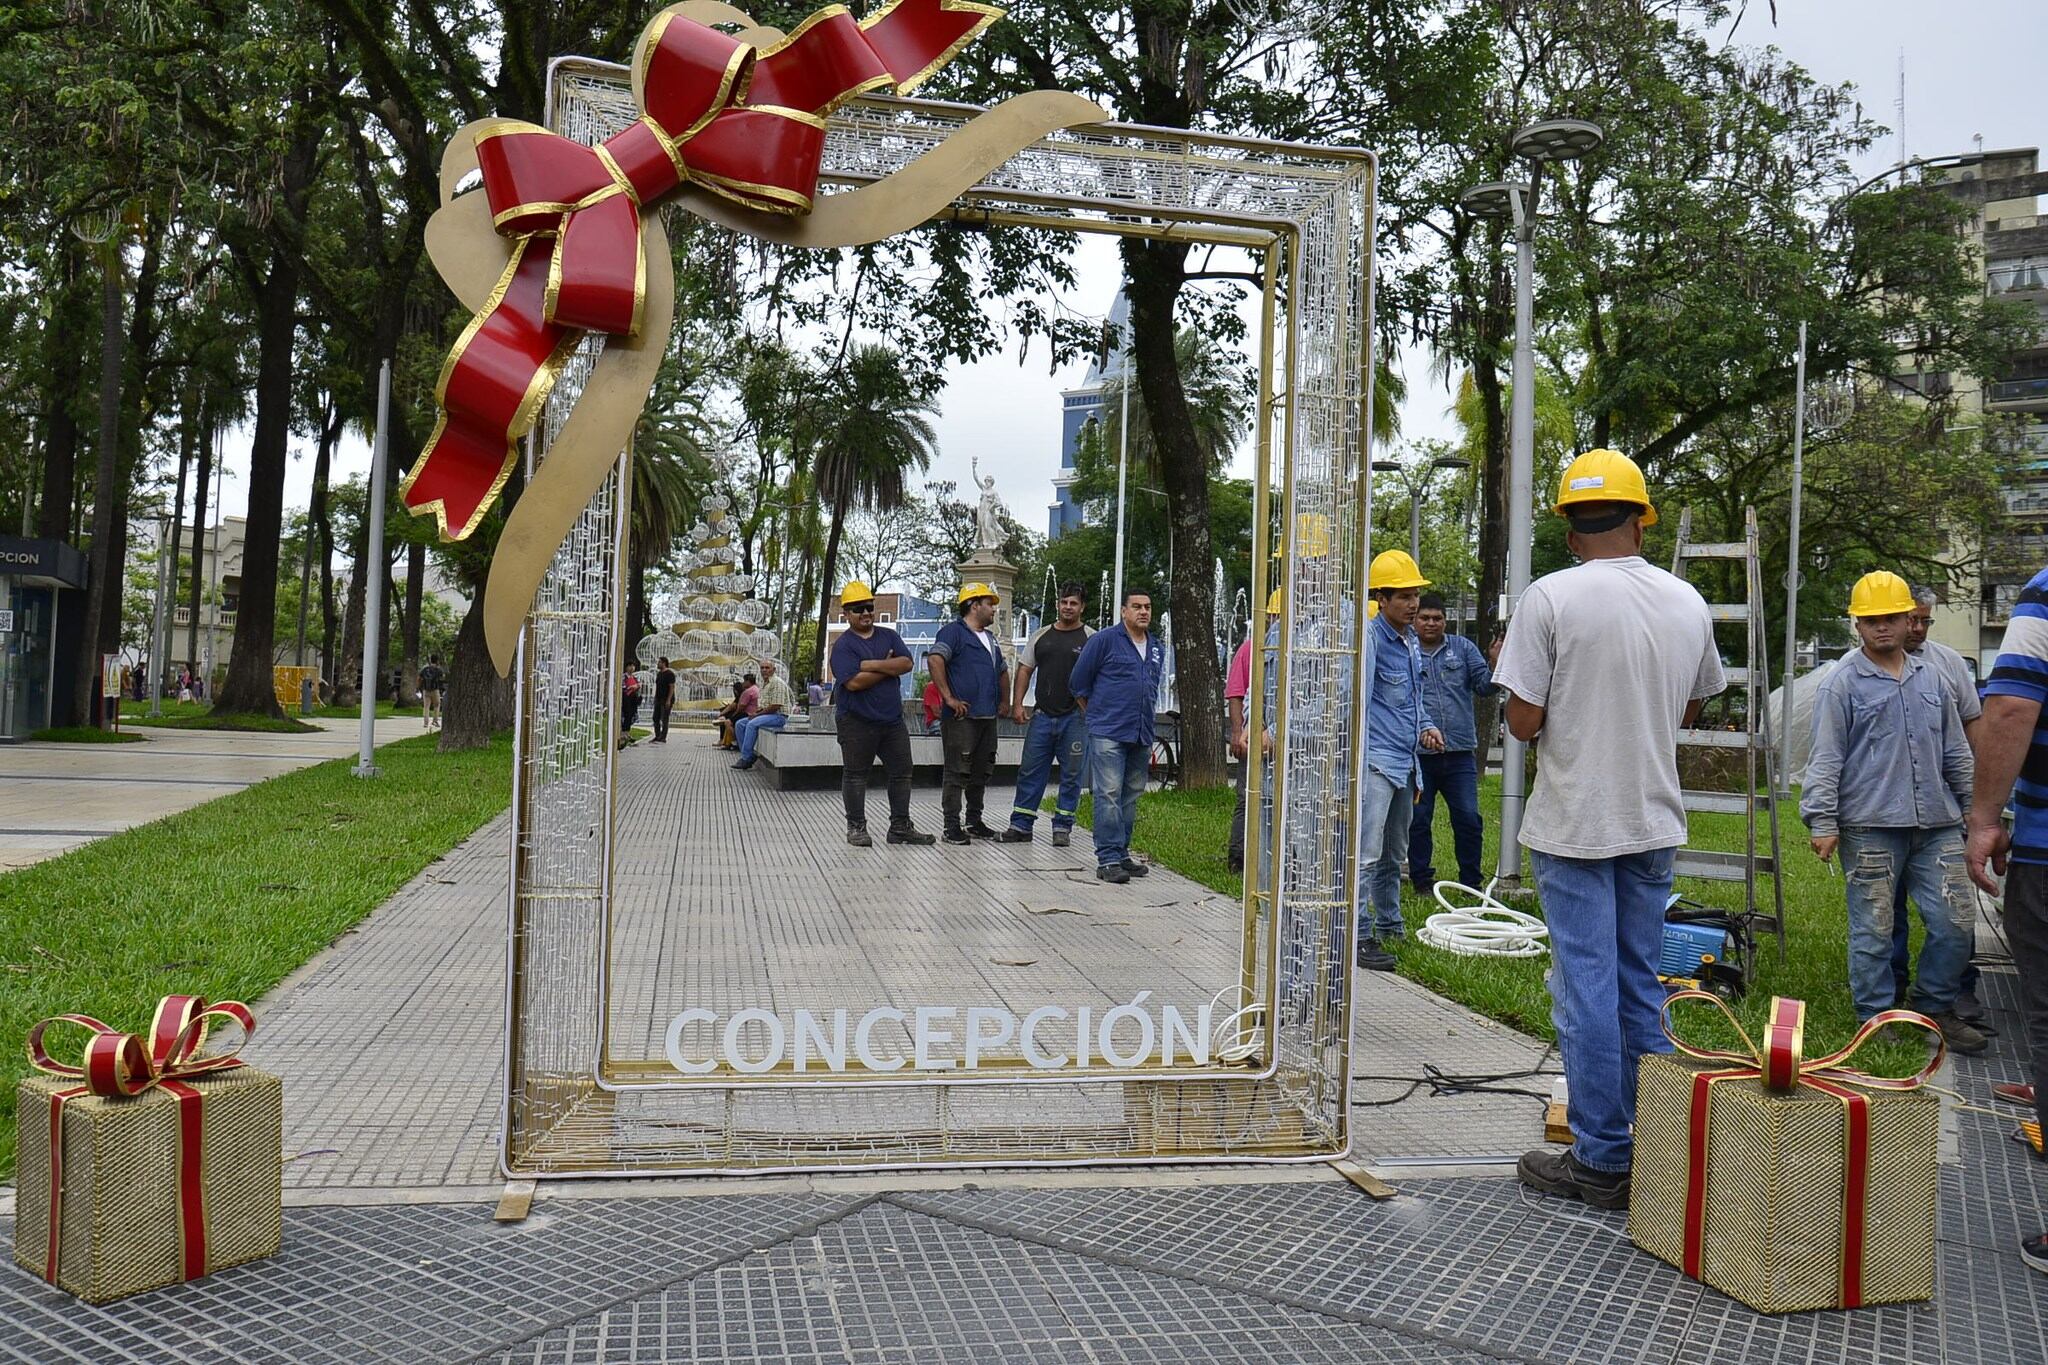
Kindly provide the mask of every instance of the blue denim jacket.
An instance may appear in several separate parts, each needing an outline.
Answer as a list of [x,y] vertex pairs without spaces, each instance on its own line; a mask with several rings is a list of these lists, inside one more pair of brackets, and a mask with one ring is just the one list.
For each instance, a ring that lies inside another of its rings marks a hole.
[[1396,632],[1381,614],[1369,624],[1372,684],[1367,706],[1368,762],[1373,769],[1398,782],[1408,782],[1418,769],[1416,750],[1423,730],[1436,727],[1424,702],[1422,682],[1423,670],[1420,649],[1412,632]]
[[1000,644],[994,656],[975,632],[959,618],[941,627],[927,654],[945,660],[948,684],[954,696],[968,703],[968,717],[987,718],[997,716],[1003,703],[1007,660],[1000,657]]
[[1422,647],[1421,654],[1424,705],[1429,715],[1435,718],[1443,734],[1445,752],[1469,752],[1479,747],[1472,699],[1492,695],[1495,690],[1485,655],[1465,636],[1447,634],[1434,651]]
[[1954,702],[1937,669],[1909,653],[1902,678],[1896,680],[1859,650],[1845,657],[1821,684],[1813,709],[1813,746],[1806,770],[1800,810],[1809,831],[1816,837],[1837,836],[1842,826],[1934,829],[1959,822],[1970,795],[1974,768]]

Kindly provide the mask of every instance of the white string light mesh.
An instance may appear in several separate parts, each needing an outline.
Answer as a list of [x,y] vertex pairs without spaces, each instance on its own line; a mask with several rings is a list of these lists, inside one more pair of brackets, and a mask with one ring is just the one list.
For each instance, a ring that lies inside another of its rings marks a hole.
[[[1368,405],[1372,160],[1359,153],[1105,124],[1044,139],[993,172],[960,202],[1088,230],[1139,221],[1268,233],[1281,272],[1270,432],[1274,546],[1287,585],[1272,707],[1254,697],[1254,719],[1285,706],[1276,762],[1268,765],[1264,847],[1253,868],[1241,986],[1218,1014],[1236,1013],[1229,1054],[1247,1059],[1193,1079],[942,1080],[883,1085],[850,1077],[780,1086],[730,1074],[646,1084],[610,1072],[602,1055],[602,990],[611,855],[619,565],[625,515],[616,474],[584,512],[541,589],[521,656],[505,1140],[506,1168],[522,1176],[821,1167],[1319,1159],[1347,1148],[1352,799],[1360,738],[1353,698],[1368,520],[1362,416]],[[897,172],[980,111],[926,100],[862,99],[832,115],[824,160],[825,193]],[[552,127],[593,144],[636,117],[623,68],[569,58],[552,68]],[[597,344],[587,341],[554,389],[538,449],[544,455],[587,377]]]

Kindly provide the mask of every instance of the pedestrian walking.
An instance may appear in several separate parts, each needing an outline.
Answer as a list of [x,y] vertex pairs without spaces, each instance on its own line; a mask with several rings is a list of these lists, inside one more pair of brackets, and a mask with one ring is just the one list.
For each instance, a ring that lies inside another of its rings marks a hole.
[[1669,1049],[1658,1024],[1665,993],[1656,973],[1676,851],[1688,833],[1676,760],[1678,730],[1696,720],[1699,704],[1726,686],[1708,607],[1695,588],[1641,558],[1643,531],[1657,519],[1639,468],[1620,452],[1598,448],[1576,457],[1564,471],[1553,510],[1570,522],[1565,542],[1579,563],[1530,584],[1513,615],[1492,680],[1507,692],[1507,724],[1516,739],[1539,742],[1537,776],[1519,837],[1530,852],[1554,954],[1549,980],[1560,1050],[1569,1082],[1570,1149],[1530,1151],[1517,1165],[1523,1184],[1611,1209],[1628,1205],[1637,1061],[1644,1052]]
[[641,703],[641,684],[637,673],[628,671],[625,675],[622,686],[619,747],[624,748],[632,742],[631,735]]
[[868,848],[873,842],[866,825],[866,793],[871,768],[879,756],[887,773],[890,822],[886,837],[890,844],[931,845],[935,836],[914,829],[910,813],[912,766],[909,737],[903,714],[899,678],[912,671],[912,654],[894,630],[876,626],[873,590],[864,582],[854,579],[842,588],[839,601],[849,626],[832,645],[829,667],[834,683],[837,739],[843,756],[842,793],[849,845]]
[[430,654],[428,663],[420,671],[419,677],[421,692],[423,720],[423,728],[440,728],[442,721],[442,696],[446,683],[446,673],[437,654]]
[[1098,878],[1118,885],[1147,874],[1150,868],[1129,856],[1139,797],[1143,792],[1155,733],[1157,696],[1164,669],[1164,648],[1149,632],[1153,604],[1146,589],[1126,588],[1118,625],[1094,634],[1083,646],[1068,683],[1088,730],[1088,768],[1093,799],[1093,829]]
[[996,839],[999,833],[983,821],[986,784],[993,770],[997,741],[996,731],[1008,680],[1007,664],[1001,646],[990,628],[998,606],[997,594],[985,583],[971,582],[963,586],[956,601],[956,618],[941,628],[926,658],[933,683],[940,689],[945,709],[940,717],[944,772],[942,795],[945,843],[965,846],[975,838]]
[[[1053,621],[1033,633],[1022,651],[1012,684],[1010,712],[1015,723],[1028,726],[1018,773],[1009,825],[1001,834],[1002,842],[1030,842],[1054,762],[1061,770],[1050,837],[1054,846],[1068,846],[1086,765],[1087,728],[1070,689],[1072,671],[1088,638],[1095,633],[1080,620],[1086,601],[1080,583],[1062,585]],[[1036,689],[1033,715],[1026,721],[1024,699],[1035,677]]]
[[742,770],[750,769],[756,761],[756,751],[760,735],[765,732],[782,730],[787,724],[794,702],[793,693],[788,685],[779,675],[776,663],[765,659],[762,664],[762,678],[754,715],[739,721],[736,726],[739,758],[731,767]]
[[[1231,873],[1243,872],[1249,772],[1248,696],[1250,688],[1252,637],[1250,630],[1234,652],[1226,673],[1225,694],[1229,752],[1237,762],[1235,782],[1235,805],[1227,847],[1227,863]],[[1280,589],[1274,588],[1268,601],[1267,617],[1275,616],[1281,599]]]
[[[1928,637],[1937,596],[1928,586],[1917,585],[1912,588],[1913,608],[1907,619],[1905,649],[1933,666],[1957,709],[1966,743],[1972,743],[1983,707],[1972,666],[1959,652]],[[1910,922],[1907,913],[1909,879],[1901,877],[1895,882],[1891,962],[1897,1003],[1903,1004],[1908,997],[1911,979]],[[1984,1031],[1986,1011],[1976,994],[1980,973],[1973,963],[1964,968],[1954,1008],[1955,1015]]]
[[[1993,1087],[1998,1098],[2032,1106],[2041,1132],[2048,1133],[2048,779],[2048,731],[2043,730],[2043,703],[2048,700],[2048,569],[2035,575],[2018,597],[1985,690],[1983,716],[1978,735],[1973,793],[1967,817],[1966,863],[1971,878],[1989,894],[2001,893],[1995,875],[2003,875],[2003,923],[2016,966],[2028,1070],[2025,1084]],[[2048,1230],[2022,1242],[2022,1260],[2036,1271],[2048,1272]],[[2009,831],[2002,814],[2009,800],[2015,815]]]
[[676,675],[667,656],[658,656],[653,709],[653,742],[666,744],[675,702]]
[[1964,878],[1963,818],[1974,773],[1955,703],[1935,666],[1905,651],[1912,597],[1904,580],[1884,570],[1865,574],[1852,588],[1848,610],[1862,645],[1823,679],[1812,707],[1812,749],[1805,772],[1800,809],[1814,853],[1827,862],[1840,850],[1849,922],[1848,975],[1858,1017],[1865,1020],[1893,1006],[1895,997],[1891,952],[1896,886],[1907,885],[1927,927],[1911,1007],[1933,1019],[1951,1049],[1973,1056],[1987,1049],[1985,1035],[1955,1015],[1953,1006],[1974,940],[1975,903]]
[[1437,878],[1433,860],[1433,823],[1436,798],[1442,795],[1449,814],[1459,883],[1480,888],[1484,823],[1477,795],[1481,757],[1473,699],[1493,695],[1490,658],[1468,638],[1447,633],[1447,616],[1442,596],[1426,592],[1420,598],[1414,629],[1420,655],[1424,706],[1443,733],[1443,750],[1419,755],[1419,780],[1407,851],[1410,878],[1418,894],[1430,895]]
[[1397,961],[1386,944],[1406,937],[1400,902],[1400,859],[1407,850],[1420,754],[1438,754],[1444,747],[1443,735],[1427,709],[1422,686],[1423,665],[1413,625],[1427,580],[1407,552],[1392,549],[1375,557],[1369,567],[1368,589],[1378,610],[1368,625],[1367,765],[1359,800],[1360,821],[1356,865],[1366,886],[1360,902],[1356,965],[1367,970],[1393,970]]

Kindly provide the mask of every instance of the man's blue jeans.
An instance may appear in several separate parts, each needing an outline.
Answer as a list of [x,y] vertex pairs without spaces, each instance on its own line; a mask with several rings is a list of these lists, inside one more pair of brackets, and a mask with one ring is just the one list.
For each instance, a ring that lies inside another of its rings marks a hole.
[[1361,795],[1360,835],[1356,861],[1366,882],[1360,904],[1360,938],[1399,939],[1406,934],[1400,903],[1400,858],[1408,844],[1410,823],[1413,810],[1413,793],[1405,780],[1393,780],[1376,769],[1367,768]]
[[1410,879],[1420,893],[1429,894],[1437,877],[1433,861],[1433,821],[1436,796],[1441,793],[1449,812],[1459,881],[1475,888],[1483,886],[1481,868],[1483,824],[1479,806],[1476,755],[1470,751],[1419,754],[1420,787],[1406,848]]
[[1130,837],[1135,825],[1139,797],[1146,784],[1151,746],[1141,743],[1127,743],[1090,735],[1087,742],[1088,762],[1093,800],[1093,834],[1098,867],[1106,867],[1128,860]]
[[759,735],[762,731],[780,731],[787,725],[788,717],[784,712],[774,712],[741,719],[735,727],[740,761],[749,762],[754,759]]
[[[1891,964],[1895,988],[1894,998],[1901,1001],[1906,997],[1911,979],[1910,930],[1911,921],[1908,912],[1909,892],[1906,878],[1897,879],[1893,902],[1893,919]],[[1974,995],[1981,975],[1974,963],[1965,966],[1960,981],[1960,994]]]
[[1638,1060],[1645,1053],[1671,1051],[1659,1023],[1665,992],[1657,977],[1666,905],[1672,884],[1675,848],[1663,848],[1603,859],[1573,859],[1530,851],[1554,958],[1547,979],[1553,999],[1552,1016],[1569,1085],[1568,1115],[1578,1162],[1595,1170],[1617,1174],[1631,1168]]
[[1858,1016],[1866,1019],[1892,1005],[1895,989],[1892,960],[1895,895],[1901,881],[1920,909],[1926,931],[1910,1002],[1911,1008],[1929,1015],[1952,1011],[1974,943],[1975,902],[1965,868],[1962,825],[1927,828],[1841,827],[1839,849],[1846,888],[1849,923],[1849,981]]
[[1087,764],[1088,737],[1085,720],[1078,710],[1057,716],[1036,712],[1032,717],[1025,737],[1010,821],[1011,827],[1026,833],[1032,830],[1055,759],[1061,769],[1053,823],[1053,829],[1072,829]]

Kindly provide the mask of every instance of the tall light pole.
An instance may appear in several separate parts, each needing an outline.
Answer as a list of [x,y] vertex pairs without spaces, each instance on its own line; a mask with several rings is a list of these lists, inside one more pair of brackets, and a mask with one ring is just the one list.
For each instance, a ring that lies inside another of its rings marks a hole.
[[1795,402],[1788,540],[1788,565],[1785,578],[1787,604],[1782,698],[1781,703],[1777,788],[1780,795],[1789,795],[1793,693],[1795,679],[1798,593],[1801,585],[1800,554],[1801,505],[1803,488],[1803,443],[1806,413],[1805,388],[1807,324],[1803,319],[1799,325],[1795,377]]
[[1411,466],[1394,460],[1375,460],[1370,465],[1371,471],[1396,474],[1409,497],[1410,557],[1420,564],[1421,558],[1420,536],[1421,532],[1420,500],[1436,470],[1459,470],[1469,468],[1471,462],[1461,457],[1445,455]]
[[[1502,621],[1510,619],[1528,585],[1532,539],[1534,389],[1533,366],[1533,278],[1535,186],[1546,163],[1581,158],[1604,143],[1604,131],[1599,125],[1579,119],[1549,119],[1530,124],[1515,134],[1510,145],[1514,155],[1532,163],[1532,181],[1496,182],[1475,187],[1461,196],[1461,204],[1475,216],[1512,222],[1516,241],[1515,342],[1511,374],[1507,588]],[[1525,799],[1526,745],[1509,733],[1504,744],[1500,843],[1495,885],[1518,888],[1522,869],[1519,833]]]
[[391,388],[391,363],[387,358],[380,367],[377,416],[368,498],[367,583],[364,595],[364,649],[359,727],[359,760],[352,773],[361,779],[380,775],[373,760],[377,678],[382,665],[381,627],[383,623],[384,510],[388,456],[388,418]]

